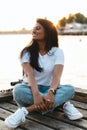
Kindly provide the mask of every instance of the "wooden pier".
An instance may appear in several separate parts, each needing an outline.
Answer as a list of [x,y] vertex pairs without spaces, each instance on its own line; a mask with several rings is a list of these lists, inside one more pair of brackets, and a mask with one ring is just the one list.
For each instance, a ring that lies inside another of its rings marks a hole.
[[[61,108],[57,108],[53,113],[49,113],[45,115],[44,116],[39,113],[36,112],[32,113],[29,114],[26,119],[26,122],[17,128],[15,129],[18,130],[87,130],[87,90],[84,90],[76,88],[76,93],[73,101],[72,99],[71,101],[79,111],[83,113],[84,116],[83,119],[78,120],[74,121],[70,121],[64,114]],[[5,126],[4,123],[5,118],[9,116],[11,114],[15,112],[18,108],[18,107],[14,101],[13,103],[12,91],[8,91],[7,93],[3,94],[0,93],[0,130],[11,130]]]

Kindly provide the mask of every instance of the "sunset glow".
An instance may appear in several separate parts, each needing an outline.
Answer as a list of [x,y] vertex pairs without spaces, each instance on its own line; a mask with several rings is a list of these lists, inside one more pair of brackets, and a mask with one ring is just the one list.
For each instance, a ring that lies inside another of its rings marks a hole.
[[54,23],[55,25],[58,21],[58,20],[65,16],[68,16],[71,12],[71,14],[80,12],[86,16],[87,14],[86,8],[87,4],[87,0],[0,0],[0,30],[7,29],[20,29],[24,27],[31,29],[34,23],[36,18],[39,17],[43,18],[46,17],[50,20],[52,20]]

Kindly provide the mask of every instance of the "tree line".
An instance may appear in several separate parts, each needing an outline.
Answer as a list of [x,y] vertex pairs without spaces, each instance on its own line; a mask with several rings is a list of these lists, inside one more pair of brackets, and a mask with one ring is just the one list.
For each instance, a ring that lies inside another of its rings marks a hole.
[[87,17],[80,13],[75,13],[77,14],[69,14],[68,17],[63,17],[62,19],[58,20],[57,26],[58,27],[56,28],[63,27],[67,24],[74,22],[75,22],[83,24],[87,24]]

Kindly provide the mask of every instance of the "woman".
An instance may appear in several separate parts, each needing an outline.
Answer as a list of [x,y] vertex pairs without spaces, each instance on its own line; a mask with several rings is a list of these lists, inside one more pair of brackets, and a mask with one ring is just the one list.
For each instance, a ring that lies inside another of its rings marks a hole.
[[82,118],[83,116],[73,105],[68,102],[68,100],[72,99],[74,95],[75,91],[74,92],[74,87],[70,85],[60,85],[61,76],[63,71],[64,63],[64,57],[63,52],[58,46],[58,36],[56,28],[51,21],[44,19],[37,19],[37,20],[32,32],[32,39],[31,44],[23,49],[20,56],[21,64],[23,68],[24,75],[23,76],[23,83],[19,84],[16,85],[13,91],[13,95],[14,99],[20,108],[13,114],[7,118],[6,117],[5,123],[8,127],[12,128],[16,128],[20,123],[25,121],[25,117],[31,112],[36,111],[42,112],[40,113],[45,114],[48,112],[52,111],[57,107],[61,105],[63,106],[63,110],[66,115],[67,115],[69,119],[74,120]]

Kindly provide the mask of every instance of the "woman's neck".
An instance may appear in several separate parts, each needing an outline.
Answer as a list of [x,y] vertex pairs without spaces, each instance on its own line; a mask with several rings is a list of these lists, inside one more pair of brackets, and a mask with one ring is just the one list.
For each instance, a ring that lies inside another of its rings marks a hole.
[[45,42],[40,42],[38,43],[39,45],[39,50],[45,51]]
[[47,53],[45,49],[45,42],[39,42],[39,51],[41,55],[45,55]]

